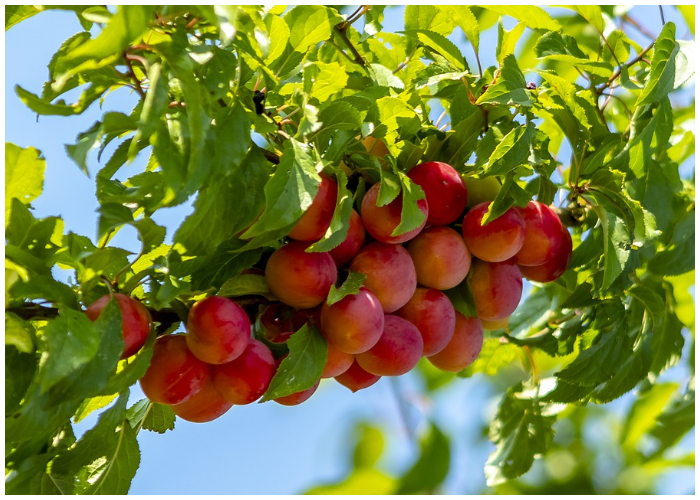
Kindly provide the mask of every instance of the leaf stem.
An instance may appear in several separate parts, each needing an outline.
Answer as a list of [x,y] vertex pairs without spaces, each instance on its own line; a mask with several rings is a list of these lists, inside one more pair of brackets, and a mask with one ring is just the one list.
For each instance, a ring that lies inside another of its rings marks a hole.
[[529,346],[523,346],[523,351],[524,351],[530,365],[531,370],[534,384],[539,386],[539,378],[538,369],[533,356],[531,350]]
[[366,63],[349,38],[345,30],[340,28],[338,24],[334,28],[334,32],[339,35],[344,42],[348,48],[353,54],[354,58],[354,62],[364,68],[366,67]]

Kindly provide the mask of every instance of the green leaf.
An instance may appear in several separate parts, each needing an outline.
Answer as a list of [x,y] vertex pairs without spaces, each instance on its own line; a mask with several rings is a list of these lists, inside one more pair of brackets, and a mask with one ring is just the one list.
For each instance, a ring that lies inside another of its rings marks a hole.
[[319,119],[322,123],[321,133],[326,130],[336,129],[351,130],[360,128],[361,124],[361,116],[358,110],[348,103],[343,101],[334,101],[329,105],[322,109],[319,115]]
[[115,393],[110,395],[102,396],[98,396],[91,398],[87,398],[83,401],[73,417],[73,422],[78,423],[95,411],[99,410],[109,405],[119,395]]
[[33,354],[35,350],[35,335],[33,326],[28,322],[24,321],[14,314],[5,312],[5,346],[14,345],[20,352]]
[[5,415],[11,415],[19,410],[22,402],[33,380],[37,365],[37,360],[34,353],[30,353],[22,352],[13,346],[5,344]]
[[269,64],[279,58],[283,54],[290,36],[290,30],[285,20],[275,15],[267,15],[265,21],[269,35],[270,43],[268,50],[268,54],[264,61]]
[[265,210],[257,221],[243,234],[243,238],[251,238],[278,230],[284,230],[291,227],[303,214],[311,204],[318,190],[320,179],[318,172],[318,163],[308,145],[298,142],[294,138],[286,142],[284,151],[274,173],[265,185]]
[[396,494],[408,494],[431,493],[444,481],[450,469],[450,443],[448,437],[432,422],[429,433],[421,444],[421,453],[415,463],[401,478],[397,488]]
[[532,123],[527,126],[519,126],[509,132],[497,146],[489,158],[485,171],[486,175],[504,175],[519,167],[527,164],[530,153],[536,133],[536,129]]
[[350,271],[347,278],[339,288],[337,288],[332,284],[326,302],[330,306],[338,302],[348,295],[356,295],[364,283],[366,277],[364,274]]
[[319,380],[325,366],[328,348],[325,340],[315,327],[305,324],[302,328],[291,336],[287,342],[289,354],[281,363],[267,390],[260,401],[263,402],[296,393],[310,388]]
[[526,81],[521,71],[513,54],[509,54],[504,57],[500,72],[494,84],[490,85],[486,91],[477,99],[476,104],[510,104],[526,106],[531,106],[532,102],[526,90]]
[[[235,173],[220,179],[201,189],[194,205],[194,212],[187,217],[175,234],[174,241],[184,246],[188,255],[203,255],[212,254],[219,245],[227,241],[253,221],[263,208],[263,185],[266,193],[272,188],[268,187],[276,177],[283,176],[285,171],[285,165],[279,165],[275,176],[269,177],[271,168],[257,148],[251,148],[245,160],[238,165]],[[294,195],[290,186],[290,191],[285,193],[287,201]],[[278,195],[279,191],[275,191],[273,196]],[[306,172],[302,171],[299,176]]]
[[330,97],[346,88],[348,76],[343,66],[336,62],[328,63],[317,62],[314,67],[318,68],[318,73],[315,77],[309,96],[316,99],[322,103],[328,100]]
[[604,273],[602,285],[602,290],[607,289],[620,274],[624,268],[630,253],[630,240],[625,223],[618,217],[612,213],[596,205],[594,209],[599,216],[603,232],[604,250]]
[[467,64],[466,60],[457,47],[449,40],[443,36],[432,31],[425,30],[405,31],[407,36],[414,36],[425,46],[441,55],[451,65],[458,70],[463,71],[467,69]]
[[524,22],[529,28],[534,29],[557,31],[561,29],[560,24],[554,19],[542,8],[535,6],[523,6],[511,5],[505,6],[489,5],[485,5],[484,8],[502,15],[507,15],[514,18],[519,21]]
[[237,276],[226,281],[221,287],[217,295],[225,297],[236,297],[248,295],[260,295],[272,300],[276,300],[269,288],[264,275],[248,274]]
[[42,193],[45,168],[46,164],[40,152],[34,148],[22,148],[6,141],[5,155],[5,223],[8,224],[11,201],[15,197],[23,203],[28,205]]
[[657,418],[658,425],[650,431],[650,435],[657,439],[660,443],[653,455],[659,455],[672,446],[687,432],[695,426],[695,395],[694,378],[693,378],[684,394],[671,402]]
[[81,95],[76,104],[66,104],[63,100],[59,100],[56,104],[52,104],[42,99],[18,85],[15,86],[15,90],[21,101],[34,112],[41,115],[51,115],[68,116],[81,114],[109,88],[100,82],[93,82]]
[[653,385],[651,389],[641,395],[634,403],[629,411],[620,435],[621,444],[625,447],[634,447],[642,436],[649,431],[655,426],[657,417],[661,414],[667,402],[678,387],[678,384],[670,382]]
[[425,194],[420,186],[416,184],[404,173],[400,171],[398,173],[402,190],[402,202],[401,221],[393,231],[390,236],[398,236],[404,234],[417,228],[424,224],[427,216],[418,206],[418,201],[425,199]]
[[325,6],[317,5],[299,5],[290,10],[283,18],[289,27],[289,42],[295,51],[304,53],[310,47],[322,41],[329,39],[335,25],[344,20],[333,10]]
[[499,23],[498,28],[498,42],[496,51],[498,63],[502,65],[505,57],[508,55],[514,55],[516,46],[525,28],[525,23],[519,23],[509,31],[504,29],[502,23]]
[[665,305],[663,299],[649,287],[639,285],[635,285],[628,290],[628,292],[631,296],[640,301],[649,312],[655,320],[659,320],[665,313]]
[[336,207],[329,228],[324,236],[320,240],[309,247],[306,251],[315,252],[328,252],[342,243],[346,237],[350,226],[350,217],[352,212],[353,202],[352,194],[347,190],[347,178],[344,172],[340,171],[336,174],[336,179],[338,187],[338,193]]
[[577,5],[575,6],[568,6],[566,7],[576,12],[592,25],[601,36],[605,30],[605,24],[603,19],[601,7],[597,5]]
[[668,95],[668,94],[674,87],[676,67],[675,64],[675,59],[680,47],[675,40],[675,25],[671,22],[667,22],[663,27],[654,45],[654,52],[652,60],[651,71],[649,75],[649,80],[638,97],[635,103],[636,108],[659,101]]
[[684,338],[682,334],[682,325],[675,314],[667,311],[662,318],[660,323],[651,336],[651,340],[652,362],[650,371],[656,374],[659,374],[671,366],[675,365],[681,359],[682,351],[684,344]]
[[476,54],[479,51],[480,31],[478,22],[471,11],[469,6],[463,5],[446,5],[444,6],[439,6],[457,25],[463,32],[473,47]]
[[53,463],[51,470],[52,475],[57,482],[61,491],[79,494],[110,494],[114,495],[127,493],[140,462],[140,453],[135,433],[126,419],[128,392],[121,395],[112,407],[101,415],[95,427],[86,432],[73,448],[59,455]]
[[533,399],[523,391],[522,385],[518,384],[508,390],[489,429],[489,438],[496,444],[497,448],[489,457],[484,469],[488,486],[493,486],[517,477],[528,471],[532,465],[535,457],[546,453],[552,440],[554,432],[552,427],[556,419],[551,413],[550,407],[542,405],[537,399]]
[[100,391],[99,395],[107,395],[119,393],[125,391],[143,377],[149,366],[153,353],[153,349],[156,339],[155,329],[152,329],[145,344],[138,353],[126,360],[120,360],[117,366],[116,372],[110,376],[105,387]]
[[121,56],[122,51],[130,44],[138,39],[147,29],[152,19],[154,9],[150,6],[142,6],[128,5],[118,7],[116,12],[110,19],[107,25],[96,38],[89,40],[68,53],[62,59],[61,64],[62,74],[57,77],[57,82],[54,87],[60,89],[70,76],[81,71],[86,62],[93,61],[97,63],[90,68],[105,66],[112,63]]
[[500,339],[494,338],[485,339],[479,356],[470,366],[458,373],[459,377],[469,377],[477,373],[482,373],[488,376],[492,376],[499,372],[502,368],[510,364],[521,351],[518,347],[512,344],[502,342]]
[[5,5],[5,29],[6,31],[15,25],[41,12],[43,9],[38,6],[28,5]]
[[142,420],[142,428],[157,433],[162,434],[169,430],[174,430],[175,426],[176,415],[175,414],[170,406],[157,403],[150,402],[147,410]]
[[444,36],[449,36],[455,28],[455,22],[448,13],[436,6],[428,5],[409,5],[405,7],[404,16],[405,30],[429,30]]
[[463,314],[466,317],[477,317],[475,304],[471,290],[468,285],[467,280],[463,280],[460,284],[451,289],[443,291],[448,297],[456,310]]
[[133,119],[129,116],[119,112],[108,112],[103,117],[102,122],[96,122],[88,131],[79,134],[77,144],[66,145],[66,150],[69,155],[86,175],[88,175],[87,156],[90,150],[99,145],[105,135],[113,135],[118,136],[127,133],[136,129],[137,125]]

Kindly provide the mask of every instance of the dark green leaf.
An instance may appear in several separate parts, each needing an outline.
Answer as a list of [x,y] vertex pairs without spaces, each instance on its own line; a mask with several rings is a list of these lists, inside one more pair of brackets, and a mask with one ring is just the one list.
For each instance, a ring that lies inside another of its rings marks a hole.
[[226,281],[221,287],[218,293],[219,296],[228,297],[236,297],[248,295],[260,295],[272,300],[274,300],[274,296],[269,289],[266,279],[263,275],[251,274],[247,274],[237,276]]
[[407,494],[432,493],[445,479],[450,469],[450,441],[437,426],[433,423],[430,428],[429,434],[421,444],[421,454],[411,468],[401,477],[396,494]]
[[281,363],[261,401],[262,402],[296,393],[310,388],[319,380],[326,363],[327,353],[327,345],[325,340],[316,328],[307,324],[291,336],[287,342],[289,354]]
[[326,302],[330,306],[338,302],[348,295],[356,295],[363,284],[366,278],[364,274],[350,271],[347,278],[339,288],[337,288],[332,284]]
[[675,24],[671,22],[667,22],[663,27],[654,45],[654,52],[649,80],[635,102],[635,107],[640,107],[646,104],[658,102],[667,95],[674,88],[675,74],[675,59],[679,49],[679,45],[675,40]]

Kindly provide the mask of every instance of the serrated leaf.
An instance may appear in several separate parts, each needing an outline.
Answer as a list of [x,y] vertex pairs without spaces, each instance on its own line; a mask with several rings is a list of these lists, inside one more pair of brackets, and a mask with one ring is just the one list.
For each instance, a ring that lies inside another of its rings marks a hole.
[[479,356],[470,366],[458,373],[459,377],[469,377],[477,373],[482,373],[488,376],[492,376],[499,372],[502,368],[510,364],[516,357],[520,351],[518,347],[510,343],[504,342],[497,338],[485,339]]
[[442,11],[439,7],[430,5],[409,5],[405,7],[404,16],[405,30],[429,30],[444,36],[450,35],[455,27],[455,22],[446,12]]
[[151,402],[142,420],[142,428],[157,433],[162,434],[169,430],[174,430],[175,426],[176,415],[175,414],[170,406]]
[[665,311],[665,305],[663,299],[649,287],[645,287],[640,285],[635,285],[628,290],[628,292],[631,296],[640,301],[653,317],[658,320],[662,317]]
[[508,55],[514,55],[516,46],[525,28],[525,23],[519,23],[509,31],[504,29],[502,23],[499,23],[498,28],[498,42],[496,51],[498,63],[502,65],[505,57]]
[[314,79],[312,87],[309,96],[316,99],[323,104],[326,101],[332,96],[345,88],[348,80],[348,76],[344,68],[336,62],[328,63],[316,62],[315,66],[319,70]]
[[557,417],[547,414],[547,407],[543,407],[538,400],[529,398],[522,394],[522,384],[509,389],[501,404],[489,430],[489,437],[496,444],[497,448],[489,457],[484,469],[488,486],[493,486],[522,475],[530,469],[535,457],[544,454],[548,449],[554,433],[552,427]]
[[241,236],[248,239],[278,230],[282,230],[294,224],[310,206],[317,192],[320,181],[317,166],[317,162],[308,146],[293,139],[286,142],[284,151],[274,173],[265,185],[265,210],[256,222]]
[[452,19],[463,32],[473,47],[475,52],[478,53],[479,49],[480,33],[479,24],[469,6],[465,5],[446,5],[444,6],[439,6],[439,8],[446,12],[448,16]]
[[303,391],[313,386],[320,378],[326,363],[328,347],[325,340],[315,327],[305,324],[302,328],[291,336],[287,342],[289,354],[280,364],[276,373],[261,400],[263,402]]
[[607,289],[620,274],[624,267],[630,254],[630,241],[626,226],[620,218],[604,209],[598,206],[593,208],[599,216],[603,232],[604,252],[604,273],[602,287],[603,290]]
[[226,281],[221,287],[217,295],[225,297],[235,297],[247,295],[260,295],[272,300],[276,300],[269,288],[264,275],[248,274],[237,276]]
[[526,90],[526,81],[521,71],[513,54],[509,54],[504,57],[500,72],[494,84],[490,85],[486,91],[477,99],[476,104],[502,104],[506,105],[510,104],[526,106],[531,106],[532,102]]
[[343,101],[336,101],[323,108],[319,114],[319,119],[322,123],[321,131],[329,129],[359,129],[361,122],[361,116],[358,110],[348,103]]
[[491,155],[485,168],[486,175],[504,175],[519,167],[527,164],[531,149],[536,133],[533,123],[527,126],[519,126],[509,132],[496,147]]
[[675,365],[681,359],[682,351],[684,344],[684,338],[682,334],[682,325],[675,314],[667,311],[662,317],[660,323],[651,336],[651,345],[652,357],[651,371],[656,374],[659,374],[671,366]]
[[659,101],[667,95],[674,87],[676,66],[675,65],[675,59],[680,47],[675,40],[675,24],[671,22],[667,22],[663,27],[654,45],[654,51],[648,83],[644,86],[635,103],[636,108]]
[[290,30],[288,25],[281,17],[274,15],[267,15],[265,22],[269,35],[270,43],[265,61],[267,63],[274,61],[281,56],[285,49],[290,36]]
[[42,10],[39,6],[29,5],[5,5],[5,31],[9,30],[13,26],[41,12]]
[[68,451],[59,455],[53,463],[51,470],[53,478],[59,485],[60,491],[78,494],[127,494],[140,462],[140,452],[136,439],[136,435],[126,419],[128,392],[121,395],[114,405],[101,415],[96,426],[90,430]]
[[305,53],[309,47],[330,38],[334,26],[344,20],[335,12],[326,6],[316,5],[300,5],[295,7],[285,14],[283,18],[289,27],[290,33],[289,38],[289,42],[295,51]]
[[425,46],[441,55],[450,64],[456,69],[462,71],[467,70],[467,64],[466,60],[457,47],[449,40],[443,36],[435,32],[427,30],[408,30],[405,32],[407,36],[414,36]]
[[28,205],[42,193],[45,167],[45,161],[40,151],[33,148],[22,148],[6,141],[5,150],[5,223],[8,223],[12,197],[16,198],[24,204]]
[[548,14],[545,10],[540,7],[534,6],[510,5],[506,6],[488,5],[482,6],[487,9],[502,15],[507,15],[512,17],[519,21],[524,22],[529,28],[546,30],[559,31],[561,28],[560,24]]
[[337,288],[332,284],[326,302],[330,306],[338,302],[348,295],[356,295],[364,283],[366,277],[364,274],[350,271],[347,278],[339,288]]
[[99,410],[109,405],[119,395],[115,393],[110,395],[102,396],[98,396],[91,398],[86,398],[80,405],[73,418],[74,423],[78,423],[95,411]]

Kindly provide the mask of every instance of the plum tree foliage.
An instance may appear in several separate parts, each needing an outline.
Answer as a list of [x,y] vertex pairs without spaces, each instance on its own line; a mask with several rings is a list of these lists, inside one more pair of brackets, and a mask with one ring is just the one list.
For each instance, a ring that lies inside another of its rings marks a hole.
[[[660,457],[694,426],[694,356],[683,360],[684,344],[694,342],[693,303],[687,288],[694,283],[694,181],[679,174],[679,166],[694,155],[694,104],[685,107],[672,98],[694,75],[694,42],[676,40],[676,26],[670,21],[643,47],[622,30],[614,18],[626,15],[612,6],[579,6],[552,15],[538,7],[407,6],[402,32],[383,32],[384,6],[351,9],[306,5],[289,8],[240,6],[80,6],[6,6],[6,29],[46,9],[73,9],[84,29],[62,43],[51,60],[45,85],[15,88],[18,98],[37,115],[77,116],[124,86],[139,97],[130,114],[108,110],[65,151],[82,171],[94,170],[94,149],[101,166],[94,176],[98,203],[97,239],[64,230],[60,217],[35,218],[31,203],[42,191],[46,160],[37,149],[6,143],[6,247],[5,381],[6,493],[127,493],[141,457],[136,435],[144,429],[161,433],[174,427],[176,416],[170,407],[143,400],[128,408],[129,390],[148,369],[156,339],[185,323],[191,305],[208,295],[234,297],[251,319],[274,295],[261,275],[243,270],[262,269],[287,236],[315,243],[292,243],[308,256],[340,246],[373,183],[371,210],[393,215],[386,239],[417,232],[427,222],[426,194],[407,173],[423,161],[453,165],[484,210],[473,224],[487,224],[534,200],[551,205],[572,234],[573,252],[567,270],[553,282],[534,286],[501,332],[485,330],[481,356],[458,376],[489,375],[522,358],[523,379],[505,391],[488,434],[495,447],[484,468],[491,487],[522,475],[552,447],[556,418],[573,407],[608,402],[634,390],[640,407],[628,415],[626,440],[653,437],[653,445],[637,453],[639,462]],[[261,335],[259,317],[253,333],[282,360],[262,401],[283,399],[316,387],[326,364],[328,345],[315,327],[296,325],[289,343],[275,345]],[[123,360],[122,317],[115,300],[107,304],[93,323],[84,313],[85,307],[116,290],[146,305],[154,322],[146,345],[135,355]],[[443,454],[450,440],[434,425],[418,462],[391,490],[411,494],[436,489],[450,468]],[[459,312],[460,323],[476,315],[479,297],[473,297],[468,278],[439,294]],[[193,199],[194,207],[168,243],[153,214]],[[331,285],[326,310],[364,289],[362,275],[340,273],[342,286]],[[484,67],[479,56],[479,33],[499,22],[495,65]],[[128,225],[136,229],[143,249],[136,255],[109,244],[114,234]],[[658,376],[677,363],[686,366],[688,381],[659,389]],[[356,366],[341,381],[355,390],[377,380]],[[328,271],[328,279],[300,300],[301,308],[324,299],[334,274]],[[294,280],[274,258],[267,267],[280,266],[277,293],[294,295]],[[76,441],[72,426],[95,411],[102,411],[94,427]],[[308,230],[299,220],[328,219],[326,233],[302,239]],[[457,32],[474,50],[464,55],[448,37]],[[74,272],[69,284],[54,278],[55,266]],[[474,263],[471,269],[513,268],[515,264]],[[312,204],[324,179],[324,196],[335,205]],[[498,16],[514,17],[519,23],[506,31]],[[650,397],[658,409],[650,419],[643,416]],[[370,367],[369,353],[358,364]]]

